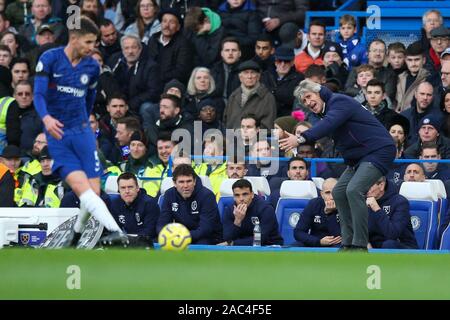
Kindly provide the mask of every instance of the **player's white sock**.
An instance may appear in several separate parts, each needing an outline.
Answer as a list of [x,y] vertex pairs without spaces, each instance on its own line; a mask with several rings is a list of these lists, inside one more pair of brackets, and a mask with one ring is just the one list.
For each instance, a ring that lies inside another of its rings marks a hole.
[[110,213],[107,207],[101,198],[91,189],[90,189],[83,193],[80,197],[80,207],[83,207],[99,221],[104,227],[110,231],[121,231],[120,227],[119,227],[114,219]]
[[90,216],[89,212],[87,210],[81,201],[80,202],[80,210],[76,221],[74,225],[74,231],[78,233],[82,233],[84,231],[85,227],[87,221]]

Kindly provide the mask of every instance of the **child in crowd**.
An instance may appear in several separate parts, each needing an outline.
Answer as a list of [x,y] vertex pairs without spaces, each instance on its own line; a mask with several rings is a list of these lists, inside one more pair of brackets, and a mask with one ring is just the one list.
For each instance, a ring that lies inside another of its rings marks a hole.
[[342,49],[344,56],[344,62],[348,67],[349,72],[353,67],[356,67],[362,64],[366,64],[368,60],[367,55],[367,50],[365,46],[361,42],[357,35],[356,22],[355,16],[350,15],[346,14],[341,17],[339,22],[340,26],[339,31],[338,41]]
[[354,99],[361,103],[365,102],[365,97],[364,92],[366,88],[369,81],[375,77],[375,70],[373,66],[364,64],[365,65],[361,65],[356,68],[357,77],[357,81],[355,85],[355,87],[360,89],[356,96],[354,96]]
[[402,73],[402,72],[406,70],[405,59],[405,57],[406,49],[404,44],[400,42],[396,42],[389,44],[388,49],[387,62],[388,60],[388,68],[391,68],[398,75]]

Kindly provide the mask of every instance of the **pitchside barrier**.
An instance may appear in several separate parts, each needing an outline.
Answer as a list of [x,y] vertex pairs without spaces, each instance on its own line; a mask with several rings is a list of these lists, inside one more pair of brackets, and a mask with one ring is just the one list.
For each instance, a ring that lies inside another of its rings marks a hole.
[[[26,246],[28,245],[37,246],[42,243],[45,239],[53,230],[72,217],[78,214],[79,210],[78,208],[0,208],[0,248],[11,243],[15,243]],[[40,224],[43,228],[38,228]]]
[[[422,183],[412,182],[403,184],[400,193],[410,201],[412,219],[411,220],[420,249],[450,249],[450,228],[441,224],[447,212],[447,196],[443,182],[436,180],[428,180]],[[58,209],[46,208],[0,208],[0,248],[12,242],[33,245],[42,241],[42,237],[49,234],[62,223],[78,213],[79,208],[62,208]],[[316,177],[317,169],[317,164],[322,162],[343,163],[343,159],[337,158],[309,158],[305,159],[311,164],[310,171],[313,182],[309,181],[282,181],[280,189],[280,198],[277,205],[276,210],[280,231],[284,238],[287,245],[293,242],[293,230],[301,213],[309,200],[317,195],[317,189],[321,190],[322,178]],[[226,179],[221,187],[218,202],[221,216],[227,205],[233,204],[231,187],[234,179]],[[247,177],[252,184],[255,193],[267,200],[272,192],[265,177]],[[118,197],[117,190],[117,176],[111,176],[109,181],[106,185],[111,196]],[[441,160],[397,159],[395,163],[427,162],[450,163],[450,160]],[[170,177],[163,180],[162,193],[173,185]],[[259,160],[268,160],[286,162],[290,158],[259,158]],[[211,184],[208,177],[201,177],[203,184],[212,190]],[[140,177],[141,182],[147,180],[162,180],[159,178],[148,178]],[[441,241],[437,228],[441,228],[443,236]],[[290,186],[297,183],[309,185],[302,186]],[[247,157],[246,161],[258,159]]]

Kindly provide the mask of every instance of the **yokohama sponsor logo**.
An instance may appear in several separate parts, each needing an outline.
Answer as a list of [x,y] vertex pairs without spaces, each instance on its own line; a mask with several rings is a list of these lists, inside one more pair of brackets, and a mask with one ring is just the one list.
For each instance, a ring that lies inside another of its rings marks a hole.
[[85,90],[81,90],[76,88],[64,86],[57,86],[57,91],[63,93],[71,94],[76,97],[83,97],[85,94]]

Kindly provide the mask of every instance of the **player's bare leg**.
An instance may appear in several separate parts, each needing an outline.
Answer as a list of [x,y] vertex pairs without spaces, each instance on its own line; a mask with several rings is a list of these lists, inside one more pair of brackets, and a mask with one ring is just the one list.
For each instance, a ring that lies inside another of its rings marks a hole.
[[113,236],[114,239],[106,239],[114,241],[107,241],[112,242],[118,240],[125,243],[127,242],[126,235],[124,235],[101,198],[97,195],[95,191],[100,192],[100,183],[99,178],[89,179],[83,171],[73,171],[66,177],[66,181],[80,200],[80,212],[74,227],[74,231],[75,233],[74,238],[71,242],[71,245],[76,245],[85,227],[85,224],[91,213],[106,229],[112,232],[110,236]]

